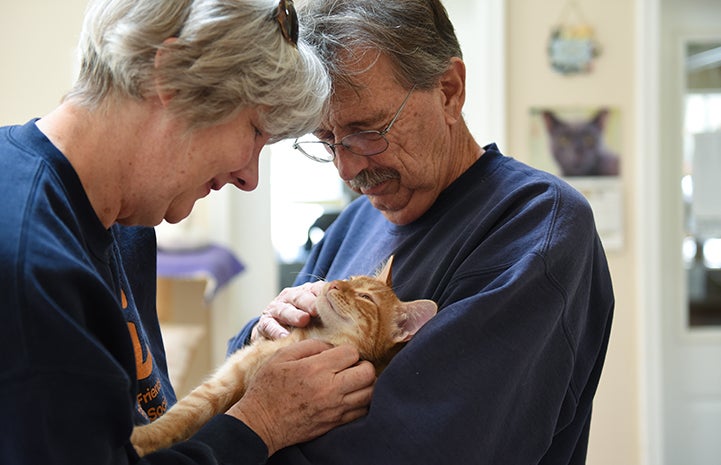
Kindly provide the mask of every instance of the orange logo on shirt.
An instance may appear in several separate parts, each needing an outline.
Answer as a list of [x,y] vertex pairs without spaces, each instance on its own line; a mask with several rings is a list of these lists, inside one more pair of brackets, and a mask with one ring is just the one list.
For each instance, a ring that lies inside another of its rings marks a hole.
[[135,323],[131,322],[128,322],[128,327],[132,342],[135,356],[137,376],[137,379],[140,380],[148,378],[152,372],[153,368],[153,361],[152,356],[149,351],[145,360],[143,358],[143,350]]
[[[137,393],[137,400],[136,407],[139,414],[148,420],[153,421],[164,413],[168,407],[168,402],[163,392],[160,379],[156,379],[153,386],[145,387],[145,391]],[[144,360],[144,352],[139,333],[135,323],[128,321],[127,325],[133,348],[135,360],[137,379],[140,382],[139,387],[144,385],[143,380],[151,379],[153,368],[153,358],[148,347],[145,352],[147,354]],[[125,292],[121,290],[121,304],[123,309],[128,308],[128,301]]]
[[[153,368],[153,361],[152,356],[148,350],[148,357],[143,361],[143,349],[137,330],[136,325],[132,322],[128,322],[128,327],[133,346],[136,364],[137,378],[139,380],[148,378],[152,372]],[[127,309],[128,303],[127,298],[125,293],[121,288],[121,304],[123,309]]]

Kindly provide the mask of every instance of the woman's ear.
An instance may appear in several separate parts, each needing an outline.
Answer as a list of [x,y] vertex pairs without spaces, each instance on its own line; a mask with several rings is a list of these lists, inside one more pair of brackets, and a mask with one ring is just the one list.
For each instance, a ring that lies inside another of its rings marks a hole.
[[459,57],[452,57],[449,66],[440,79],[440,87],[444,97],[444,106],[448,123],[452,124],[456,122],[461,118],[461,114],[465,99],[465,86],[466,70],[464,62]]
[[[174,96],[174,92],[171,91],[166,87],[162,83],[156,73],[155,84],[156,93],[161,103],[166,108]],[[165,63],[165,59],[168,53],[173,53],[165,45],[171,44],[178,39],[173,37],[174,38],[169,38],[164,41],[162,46],[158,48],[154,60],[154,66],[156,70],[160,69]]]

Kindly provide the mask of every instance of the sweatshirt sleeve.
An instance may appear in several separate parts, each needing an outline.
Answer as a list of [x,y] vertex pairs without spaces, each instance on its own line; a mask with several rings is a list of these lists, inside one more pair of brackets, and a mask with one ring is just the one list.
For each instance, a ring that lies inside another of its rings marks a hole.
[[175,445],[168,449],[160,450],[146,456],[138,464],[156,465],[173,464],[183,465],[210,464],[239,465],[261,465],[267,463],[267,448],[260,438],[242,422],[228,415],[217,415],[192,437],[186,441]]

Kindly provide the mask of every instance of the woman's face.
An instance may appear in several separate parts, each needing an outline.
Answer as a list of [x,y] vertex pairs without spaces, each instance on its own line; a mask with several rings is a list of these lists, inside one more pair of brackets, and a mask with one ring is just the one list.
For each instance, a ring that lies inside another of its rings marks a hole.
[[218,190],[226,184],[231,184],[244,191],[252,191],[258,186],[259,153],[271,136],[260,130],[258,110],[251,108],[243,108],[227,122],[186,132],[176,126],[162,138],[154,152],[159,156],[147,166],[144,171],[135,175],[145,184],[137,190],[143,193],[141,198],[134,198],[135,212],[119,222],[125,224],[158,224],[164,219],[170,223],[176,223],[188,216],[197,200],[208,195],[211,190]]
[[271,136],[260,129],[257,110],[252,109],[243,109],[234,118],[223,124],[197,130],[193,132],[186,157],[187,164],[185,168],[188,181],[184,186],[179,185],[178,193],[172,200],[164,216],[165,220],[171,223],[177,222],[188,216],[197,200],[208,195],[211,190],[218,190],[227,184],[231,184],[244,191],[253,191],[258,185],[259,158],[260,152]]

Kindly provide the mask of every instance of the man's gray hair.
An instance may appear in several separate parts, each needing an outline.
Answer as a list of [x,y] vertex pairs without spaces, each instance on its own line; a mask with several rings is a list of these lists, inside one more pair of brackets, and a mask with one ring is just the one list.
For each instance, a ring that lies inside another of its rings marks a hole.
[[456,57],[462,58],[462,53],[452,24],[445,9],[439,0],[304,0],[299,9],[300,20],[304,25],[304,36],[316,49],[328,68],[334,84],[353,85],[353,70],[358,71],[356,65],[366,53],[383,54],[390,58],[395,70],[395,79],[408,89],[414,84],[420,89],[428,89],[437,84],[440,77],[448,68],[451,58]]
[[[170,104],[172,110],[187,120],[190,127],[214,125],[230,118],[241,108],[256,107],[261,111],[261,127],[278,139],[300,135],[316,127],[330,91],[330,83],[324,67],[311,47],[301,40],[296,47],[284,38],[273,15],[278,5],[278,0],[96,0],[88,8],[80,42],[81,68],[76,84],[66,97],[86,106],[97,107],[108,99],[123,98],[145,99],[153,90],[173,95]],[[156,54],[159,50],[162,55],[156,67]]]

